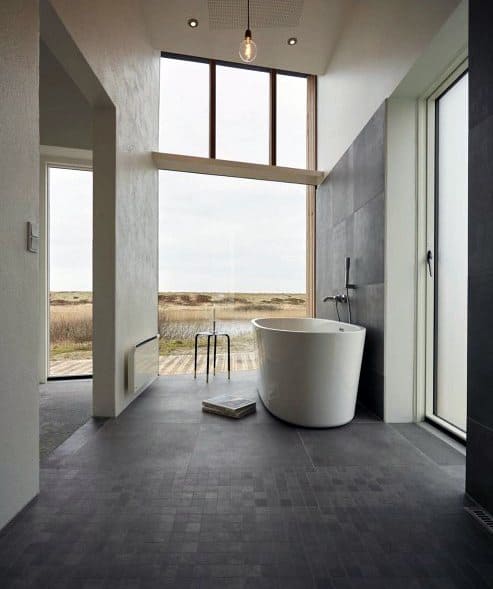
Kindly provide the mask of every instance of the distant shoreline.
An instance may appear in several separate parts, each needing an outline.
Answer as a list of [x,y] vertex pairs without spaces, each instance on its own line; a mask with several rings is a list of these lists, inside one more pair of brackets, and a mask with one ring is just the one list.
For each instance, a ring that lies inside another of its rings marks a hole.
[[[205,291],[201,290],[183,291],[170,291],[172,290],[163,291],[159,290],[157,294],[201,294],[221,296],[229,296],[237,294],[240,295],[283,295],[306,296],[307,293],[291,291],[216,291]],[[52,294],[71,294],[92,295],[92,291],[80,290],[66,290],[60,291],[54,290],[49,292]]]

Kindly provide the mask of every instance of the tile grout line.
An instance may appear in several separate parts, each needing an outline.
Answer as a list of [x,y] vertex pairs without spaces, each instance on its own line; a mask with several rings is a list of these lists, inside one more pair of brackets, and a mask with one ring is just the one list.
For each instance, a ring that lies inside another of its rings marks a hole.
[[422,450],[419,448],[405,436],[396,428],[394,427],[392,423],[388,423],[392,430],[417,452],[419,456],[420,455],[425,456],[426,460],[435,466],[441,468],[441,465],[436,462]]
[[194,445],[189,457],[188,461],[184,470],[186,477],[189,473],[190,465],[191,465],[194,454],[196,450],[198,441],[202,427],[203,421],[202,423],[202,420],[195,424],[193,425],[198,425],[197,429],[197,433],[195,438]]
[[317,468],[314,463],[312,458],[307,449],[302,437],[299,429],[295,429],[297,433],[303,448],[312,466],[315,471],[317,470]]
[[[307,547],[305,542],[302,542],[302,547],[303,553],[309,569],[312,580],[312,587],[316,588],[316,581],[313,570],[311,562],[308,556]],[[317,468],[314,463],[312,458],[307,449],[299,429],[296,429],[299,438],[303,448],[305,452],[308,457],[313,469],[313,472],[317,472]],[[304,471],[303,474],[307,479],[312,493],[313,493],[316,501],[318,513],[322,515],[321,507],[319,503],[318,498],[313,491],[310,481],[308,479],[306,471]]]

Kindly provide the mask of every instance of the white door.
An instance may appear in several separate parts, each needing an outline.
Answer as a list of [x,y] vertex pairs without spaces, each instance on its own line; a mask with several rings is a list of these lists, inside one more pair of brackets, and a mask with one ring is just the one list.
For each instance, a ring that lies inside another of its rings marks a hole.
[[468,279],[468,73],[463,66],[438,89],[428,101],[429,161],[428,219],[427,286],[427,378],[426,405],[427,417],[464,437],[466,430],[467,404],[467,301]]

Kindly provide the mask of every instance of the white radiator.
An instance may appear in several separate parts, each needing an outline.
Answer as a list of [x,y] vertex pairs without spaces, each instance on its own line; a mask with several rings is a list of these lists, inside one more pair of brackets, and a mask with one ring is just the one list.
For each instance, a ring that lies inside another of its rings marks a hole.
[[159,334],[139,343],[132,348],[129,353],[127,370],[128,376],[128,390],[130,394],[138,394],[148,387],[157,377],[159,372]]

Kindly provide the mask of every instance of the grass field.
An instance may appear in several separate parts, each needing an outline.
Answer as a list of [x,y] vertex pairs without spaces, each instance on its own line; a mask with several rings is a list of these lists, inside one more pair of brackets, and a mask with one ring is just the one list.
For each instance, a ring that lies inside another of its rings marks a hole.
[[[216,313],[217,328],[231,333],[232,351],[250,351],[255,348],[250,325],[250,319],[260,316],[283,316],[300,317],[306,315],[306,298],[304,294],[254,293],[227,294],[214,293],[167,292],[158,294],[158,323],[160,336],[160,354],[189,354],[193,349],[195,332],[211,328],[213,305]],[[50,297],[50,354],[52,360],[65,359],[81,359],[90,358],[92,345],[92,294],[87,292],[51,292]]]
[[237,294],[205,293],[159,293],[158,310],[159,332],[161,336],[160,347],[161,354],[170,354],[189,353],[193,350],[195,333],[199,331],[210,330],[212,326],[212,310],[215,306],[217,329],[231,334],[232,351],[252,351],[255,347],[249,320],[259,316],[291,316],[298,317],[306,315],[306,295],[296,294],[243,293]]
[[92,345],[92,293],[82,292],[51,292],[50,297],[50,356],[51,360],[62,359],[83,359],[91,357]]

